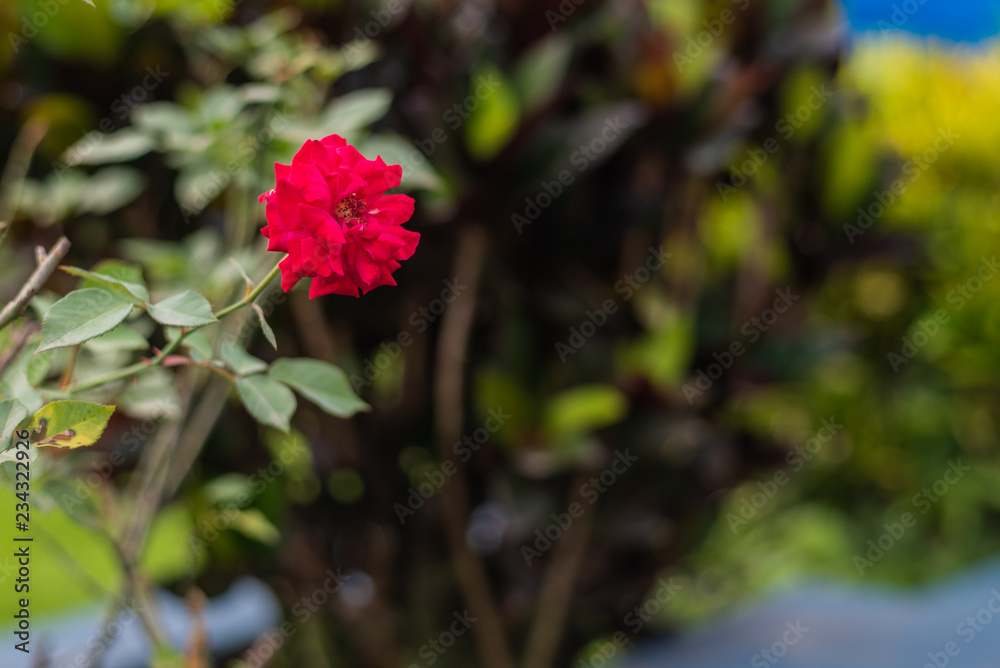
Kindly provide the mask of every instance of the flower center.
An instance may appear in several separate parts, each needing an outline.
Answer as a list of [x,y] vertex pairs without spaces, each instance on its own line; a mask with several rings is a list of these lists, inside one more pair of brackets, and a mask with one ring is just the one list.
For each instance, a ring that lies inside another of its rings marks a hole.
[[344,224],[352,220],[360,220],[365,217],[366,211],[366,204],[354,194],[353,194],[340,201],[336,208],[335,213],[336,218]]

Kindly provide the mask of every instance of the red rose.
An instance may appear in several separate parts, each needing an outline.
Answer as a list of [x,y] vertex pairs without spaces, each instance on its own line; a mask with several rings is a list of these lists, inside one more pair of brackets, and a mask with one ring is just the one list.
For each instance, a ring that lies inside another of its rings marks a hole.
[[320,141],[308,140],[293,158],[291,166],[275,163],[276,188],[260,196],[258,201],[266,202],[267,225],[261,231],[269,240],[268,250],[289,253],[280,263],[283,290],[287,292],[302,278],[312,278],[309,298],[335,293],[358,297],[358,289],[365,293],[381,285],[397,285],[391,274],[415,252],[420,235],[402,227],[414,212],[414,199],[404,195],[385,195],[386,190],[400,185],[402,170],[399,165],[387,166],[380,157],[369,161],[339,135],[330,135]]

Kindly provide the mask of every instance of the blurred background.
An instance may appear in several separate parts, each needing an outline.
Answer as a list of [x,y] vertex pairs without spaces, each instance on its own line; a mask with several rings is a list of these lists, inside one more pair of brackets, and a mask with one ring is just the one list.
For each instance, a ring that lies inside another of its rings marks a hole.
[[[600,666],[595,649],[617,642],[621,658],[649,637],[676,634],[803,579],[911,589],[952,576],[1000,552],[1000,463],[997,459],[1000,287],[995,249],[1000,223],[1000,70],[996,66],[1000,13],[994,3],[635,0],[94,0],[3,0],[0,10],[0,153],[4,158],[0,218],[15,222],[0,255],[3,296],[9,298],[34,262],[33,247],[66,235],[73,245],[66,263],[85,268],[108,258],[138,262],[155,294],[192,286],[220,303],[238,275],[227,257],[264,269],[258,194],[274,186],[273,162],[287,162],[305,139],[340,133],[367,155],[404,165],[403,190],[418,200],[410,228],[422,234],[418,252],[394,275],[399,285],[363,297],[308,300],[305,286],[266,303],[279,353],[258,334],[249,349],[260,358],[311,356],[341,365],[372,411],[344,421],[305,406],[288,435],[256,425],[233,400],[219,406],[199,459],[155,515],[142,555],[142,573],[194,609],[248,576],[266,585],[258,625],[289,629],[215,651],[212,666]],[[101,524],[103,500],[123,498],[146,441],[185,411],[182,389],[167,370],[130,390],[100,443],[87,451],[44,453],[34,485],[40,536],[33,564],[36,622],[106,607],[125,578]],[[98,368],[112,355],[136,355],[121,343],[77,361]],[[76,282],[56,274],[39,298],[50,303]],[[124,463],[86,481],[116,448]]]

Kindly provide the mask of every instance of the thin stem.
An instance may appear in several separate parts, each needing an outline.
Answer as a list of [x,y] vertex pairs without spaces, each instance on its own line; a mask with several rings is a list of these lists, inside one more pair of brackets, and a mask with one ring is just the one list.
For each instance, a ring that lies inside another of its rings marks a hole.
[[456,251],[454,274],[467,281],[470,288],[469,295],[450,307],[442,318],[441,333],[437,343],[437,356],[434,385],[435,413],[435,427],[441,459],[456,465],[456,474],[440,491],[440,508],[457,584],[462,596],[472,613],[479,621],[472,629],[482,665],[486,668],[514,668],[515,664],[510,648],[504,621],[491,589],[487,570],[481,559],[468,546],[465,535],[468,518],[468,497],[465,470],[456,460],[451,444],[462,438],[464,384],[466,359],[477,302],[476,297],[482,275],[482,266],[487,256],[488,237],[479,226],[462,229]]
[[245,297],[241,300],[219,311],[216,315],[219,319],[226,315],[253,302],[266,287],[275,276],[277,276],[280,270],[280,260],[256,287]]
[[138,363],[123,368],[117,371],[81,384],[67,390],[70,394],[83,391],[132,376],[150,368],[162,365],[167,356],[177,348],[185,337],[187,332],[172,341],[152,360]]
[[131,556],[126,554],[118,542],[112,541],[125,572],[126,577],[136,603],[135,609],[143,626],[156,649],[162,652],[171,648],[162,631],[159,619],[159,611],[148,591],[146,584],[137,570]]
[[[137,363],[101,377],[88,381],[68,390],[69,394],[91,389],[109,383],[124,379],[148,369],[162,365],[165,360],[183,341],[194,329],[185,331],[172,341],[153,359],[149,361]],[[279,264],[276,264],[263,280],[244,298],[228,306],[217,312],[216,317],[221,318],[251,303],[266,287],[279,272]]]
[[[593,519],[593,511],[585,511],[583,515],[563,536],[555,548],[552,559],[539,592],[536,613],[526,641],[522,668],[546,668],[555,664],[556,655],[563,637],[576,583],[585,558]],[[582,490],[586,489],[587,472],[579,471],[571,484],[568,505],[582,504]]]

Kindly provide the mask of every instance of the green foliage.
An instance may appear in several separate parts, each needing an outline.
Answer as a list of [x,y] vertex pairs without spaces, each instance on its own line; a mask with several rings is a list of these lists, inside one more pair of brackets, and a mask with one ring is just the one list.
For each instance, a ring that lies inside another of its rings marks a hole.
[[263,372],[268,369],[267,363],[247,353],[243,347],[231,341],[227,341],[222,344],[221,351],[223,359],[230,368],[238,375],[249,375]]
[[137,266],[115,261],[106,261],[96,265],[92,272],[69,266],[62,266],[62,270],[72,275],[86,279],[82,287],[87,288],[97,287],[102,288],[131,300],[142,302],[148,300],[149,296],[148,291],[143,283],[141,275],[141,269]]
[[262,374],[247,376],[239,376],[236,380],[236,386],[241,400],[248,411],[254,418],[263,424],[274,427],[284,432],[289,431],[290,426],[289,421],[296,407],[296,401],[293,393],[284,385]]
[[[471,32],[420,2],[373,41],[335,46],[358,17],[348,2],[331,13],[241,6],[232,22],[229,2],[165,2],[69,3],[22,53],[0,55],[16,90],[34,91],[18,114],[49,126],[21,188],[4,184],[0,204],[17,204],[11,241],[0,249],[0,272],[12,288],[33,270],[31,246],[64,231],[73,251],[21,318],[0,333],[0,450],[18,425],[48,423],[45,445],[98,446],[36,458],[40,524],[47,541],[32,569],[44,586],[32,610],[45,615],[117,595],[123,580],[108,538],[86,521],[116,536],[135,510],[131,494],[161,430],[211,409],[209,379],[245,410],[224,412],[226,427],[209,429],[204,459],[182,478],[177,502],[157,513],[138,568],[161,582],[211,584],[248,571],[279,582],[290,544],[311,564],[337,559],[361,568],[384,557],[404,587],[380,587],[414,638],[455,599],[436,499],[401,531],[388,508],[444,473],[432,447],[439,430],[439,336],[457,303],[431,308],[455,261],[456,239],[469,224],[484,227],[489,246],[475,303],[462,377],[473,398],[461,420],[462,448],[498,410],[510,415],[462,464],[477,513],[502,519],[501,545],[480,547],[500,599],[525,598],[525,581],[514,548],[538,527],[533,514],[564,513],[569,476],[589,476],[613,449],[630,447],[644,462],[596,502],[587,564],[629,564],[627,571],[600,571],[611,597],[594,590],[567,638],[610,637],[647,573],[671,573],[685,585],[652,627],[700,623],[745,599],[808,576],[860,580],[851,559],[957,458],[974,467],[864,579],[923,582],[1000,550],[995,379],[999,365],[1000,281],[987,280],[969,297],[960,291],[990,263],[999,224],[996,46],[964,55],[889,38],[860,42],[837,63],[793,50],[783,21],[808,9],[797,3],[767,3],[752,21],[742,14],[690,64],[679,67],[673,53],[698,35],[722,5],[689,0],[645,3],[641,17],[606,3],[586,7],[531,44]],[[355,301],[332,296],[321,308],[270,288],[230,317],[215,315],[249,295],[278,258],[264,251],[256,195],[274,186],[273,162],[288,163],[301,142],[336,132],[366,154],[404,165],[402,190],[417,190],[421,246],[399,287]],[[97,79],[128,92],[158,62],[171,74],[105,134],[93,131],[112,101],[85,92]],[[139,429],[136,448],[83,503],[73,487]],[[607,298],[618,307],[567,360],[552,351]],[[563,170],[574,177],[523,231],[509,222]],[[786,285],[802,299],[750,342],[747,327]],[[661,242],[673,256],[625,296],[618,279],[637,276],[647,245]],[[375,656],[363,637],[347,638],[331,605],[309,622],[320,638],[350,641]],[[777,128],[824,84],[836,94],[788,136]],[[795,471],[789,461],[831,416],[845,426]],[[691,400],[686,392],[736,341],[747,349]],[[630,127],[581,167],[579,154],[620,114]],[[302,633],[275,656],[275,665],[318,665]],[[340,368],[312,358],[334,359],[354,374],[376,373],[363,393],[376,408],[347,427],[340,420],[371,410]],[[862,233],[851,228],[898,179],[906,188]],[[942,308],[948,317],[916,352],[894,363],[886,355],[917,339]],[[792,478],[752,514],[744,504],[779,471]],[[206,523],[225,519],[230,529],[196,553],[188,540]],[[780,146],[739,185],[721,190],[770,139]],[[914,163],[949,129],[958,139],[914,177]],[[437,115],[468,99],[477,107],[456,127]],[[382,364],[383,343],[405,328],[413,340]],[[54,93],[71,59],[75,94]],[[0,21],[37,11],[34,3],[18,0]],[[779,39],[789,50],[778,63],[763,55]],[[330,665],[351,664],[337,649],[326,649]],[[511,18],[511,34],[534,35],[533,29]],[[470,538],[484,525],[479,514],[467,522]],[[473,665],[457,646],[448,662]],[[439,128],[431,150],[414,144]],[[124,62],[97,71],[118,52]]]
[[478,69],[470,79],[468,97],[461,104],[465,105],[465,112],[461,116],[469,115],[463,129],[469,153],[478,160],[485,161],[495,156],[507,143],[515,131],[519,122],[521,110],[519,101],[512,81],[496,67],[489,66]]
[[573,41],[561,33],[554,33],[538,42],[521,57],[514,71],[514,81],[526,113],[534,111],[550,102],[556,94],[567,71],[573,48]]
[[0,401],[0,451],[5,449],[12,443],[12,437],[18,426],[28,415],[28,409],[16,398],[10,398]]
[[557,394],[550,398],[546,406],[544,421],[546,433],[552,439],[559,440],[572,437],[617,423],[625,417],[628,409],[628,401],[624,394],[614,386],[594,384],[570,389]]
[[203,296],[192,290],[173,296],[155,304],[148,304],[149,315],[155,320],[164,325],[195,328],[211,324],[218,321],[212,311],[211,306]]
[[111,292],[95,288],[88,288],[72,292],[54,304],[45,315],[39,352],[55,348],[76,345],[110,331],[120,324],[132,311],[133,305],[121,296]]
[[308,359],[290,359],[284,358],[275,361],[271,366],[270,377],[288,385],[331,415],[347,418],[361,411],[370,410],[370,406],[357,397],[345,373],[337,367],[323,361]]

